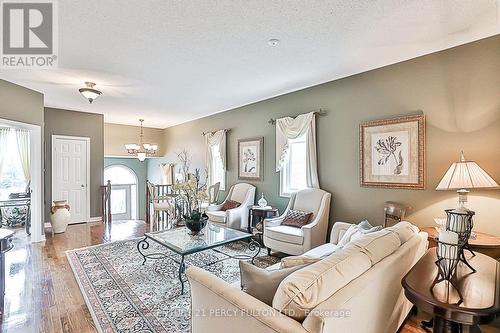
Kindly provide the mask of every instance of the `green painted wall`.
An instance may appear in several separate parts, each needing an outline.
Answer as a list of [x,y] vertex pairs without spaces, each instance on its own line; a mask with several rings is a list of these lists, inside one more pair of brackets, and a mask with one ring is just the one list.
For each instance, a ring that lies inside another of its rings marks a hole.
[[[175,153],[186,147],[193,156],[193,166],[203,166],[205,157],[201,132],[228,128],[228,163],[227,184],[237,183],[237,139],[264,136],[264,182],[254,182],[259,192],[264,192],[270,203],[283,208],[288,200],[278,196],[279,177],[275,170],[275,128],[268,123],[269,118],[293,116],[320,108],[329,110],[328,115],[317,119],[317,140],[320,184],[322,188],[332,193],[331,221],[358,221],[366,217],[375,225],[383,222],[383,203],[390,200],[408,203],[412,208],[408,219],[421,226],[434,225],[433,218],[443,216],[443,209],[455,206],[457,198],[454,192],[438,192],[434,189],[447,169],[459,156],[460,151],[464,150],[467,157],[476,161],[496,179],[500,181],[500,49],[500,35],[487,39],[320,85],[263,101],[166,129],[164,141],[166,152],[164,160],[175,161]],[[426,174],[427,190],[378,189],[360,187],[358,173],[358,128],[359,122],[424,112],[427,119]],[[477,211],[476,230],[500,234],[500,191],[473,191],[470,196],[470,206]]]
[[[136,175],[138,179],[138,212],[140,221],[145,219],[145,214],[146,200],[145,195],[147,175],[147,162],[141,162],[135,158],[125,158],[105,157],[104,162],[104,168],[113,165],[120,165],[125,166],[131,169]],[[106,178],[103,182],[107,182]]]
[[101,198],[100,189],[103,179],[104,149],[104,126],[103,115],[52,108],[45,108],[44,117],[45,126],[44,135],[46,157],[45,160],[45,193],[46,201],[45,205],[46,217],[46,221],[50,221],[50,209],[52,201],[51,184],[52,175],[51,162],[51,139],[52,135],[62,135],[86,137],[90,137],[90,217],[101,217]]

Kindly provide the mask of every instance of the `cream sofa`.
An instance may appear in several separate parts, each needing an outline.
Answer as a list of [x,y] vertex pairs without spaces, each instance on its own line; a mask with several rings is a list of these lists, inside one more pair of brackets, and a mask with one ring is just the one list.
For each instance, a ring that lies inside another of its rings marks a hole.
[[[227,227],[235,229],[247,230],[249,209],[254,204],[256,187],[247,183],[239,183],[232,186],[225,200],[221,204],[217,205],[208,206],[206,213],[210,222],[221,224],[225,224]],[[228,200],[232,200],[241,204],[236,208],[223,211],[222,208],[224,204]]]
[[[192,302],[192,333],[230,332],[249,333],[282,332],[299,333],[328,332],[385,333],[396,332],[411,309],[411,303],[406,299],[400,282],[402,278],[426,251],[428,245],[427,234],[416,230],[402,232],[386,229],[378,233],[384,237],[373,241],[362,238],[349,243],[334,253],[317,262],[295,272],[282,281],[274,298],[272,307],[245,293],[236,286],[229,284],[205,270],[195,267],[188,268],[187,273],[190,282]],[[336,244],[351,224],[336,222],[331,233],[331,243]],[[314,288],[306,293],[297,293],[298,289],[312,274],[316,274]],[[305,304],[315,305],[297,319],[297,313],[287,312],[283,308],[296,309]],[[291,295],[300,296],[293,301],[287,301],[286,297]],[[332,290],[333,294],[325,298]]]
[[[298,255],[303,253],[326,242],[328,223],[330,208],[331,194],[321,189],[310,188],[293,193],[286,209],[281,216],[274,218],[264,220],[263,243],[268,249],[268,253],[272,250],[293,255]],[[281,225],[289,210],[297,210],[305,212],[313,212],[311,222],[305,225],[301,228]]]

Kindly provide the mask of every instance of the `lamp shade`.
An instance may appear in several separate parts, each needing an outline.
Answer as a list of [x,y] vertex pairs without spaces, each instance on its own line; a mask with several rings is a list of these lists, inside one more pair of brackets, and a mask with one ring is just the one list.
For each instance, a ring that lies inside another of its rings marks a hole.
[[436,188],[436,190],[455,190],[464,189],[487,188],[498,188],[499,186],[475,161],[466,161],[462,153],[460,161],[453,163],[445,174]]

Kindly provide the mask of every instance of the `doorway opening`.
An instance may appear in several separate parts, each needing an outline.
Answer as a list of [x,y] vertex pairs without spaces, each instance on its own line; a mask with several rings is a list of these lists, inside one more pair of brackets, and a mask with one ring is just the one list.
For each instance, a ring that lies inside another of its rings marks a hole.
[[38,242],[44,240],[42,217],[42,149],[41,126],[33,125],[4,119],[0,119],[0,221],[4,226],[13,227],[23,226],[27,234],[31,236],[31,242]]
[[121,165],[110,165],[104,169],[104,177],[105,183],[109,180],[111,183],[111,208],[112,220],[138,220],[138,178],[135,172],[127,166]]

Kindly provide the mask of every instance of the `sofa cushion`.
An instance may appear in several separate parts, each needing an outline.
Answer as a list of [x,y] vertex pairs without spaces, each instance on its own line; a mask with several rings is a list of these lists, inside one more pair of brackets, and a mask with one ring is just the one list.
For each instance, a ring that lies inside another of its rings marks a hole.
[[217,223],[225,223],[226,221],[226,212],[224,211],[207,211],[206,213],[209,219],[209,221]]
[[284,279],[281,283],[273,299],[273,307],[283,313],[299,321],[304,320],[308,313],[319,304],[333,295],[337,291],[362,274],[371,267],[371,261],[365,253],[361,252],[356,246],[333,253],[322,260],[296,271]]
[[294,210],[288,210],[288,211],[281,225],[295,227],[300,228],[305,225],[309,223],[311,216],[312,218],[312,213],[307,213],[302,211]]
[[372,265],[374,265],[398,249],[401,244],[399,237],[393,232],[386,230],[381,230],[381,231],[365,234],[358,238],[350,241],[344,248],[344,250],[352,248],[357,248],[368,256]]
[[279,226],[270,227],[266,228],[265,233],[266,236],[273,239],[284,242],[301,245],[303,244],[303,231],[299,228],[279,225]]
[[274,295],[282,280],[295,271],[304,267],[304,265],[300,266],[297,266],[285,269],[273,270],[271,271],[257,267],[250,263],[242,260],[239,262],[241,281],[241,290],[267,304],[271,306]]
[[385,229],[393,232],[397,234],[402,244],[409,240],[412,237],[419,232],[419,228],[409,222],[405,221],[401,221],[393,226],[386,228]]
[[310,264],[318,261],[326,257],[334,252],[340,248],[336,245],[331,243],[327,243],[319,246],[310,250],[299,256],[295,256],[285,257],[281,260],[281,264],[280,267],[283,268],[291,267],[306,264]]
[[226,200],[223,205],[221,209],[222,211],[226,211],[227,210],[236,208],[240,206],[241,204],[242,203],[232,200]]

